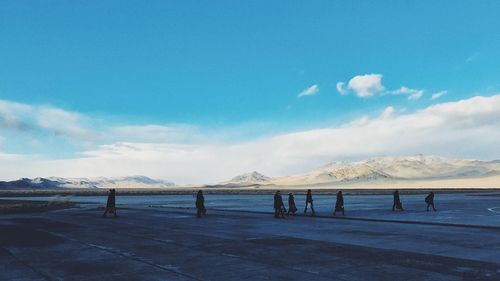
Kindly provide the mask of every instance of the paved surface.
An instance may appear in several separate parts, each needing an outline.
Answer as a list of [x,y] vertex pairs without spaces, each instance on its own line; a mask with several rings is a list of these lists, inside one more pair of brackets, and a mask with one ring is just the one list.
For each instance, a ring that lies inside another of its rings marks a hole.
[[[427,194],[410,195],[401,190],[401,199],[405,208],[405,212],[391,212],[393,198],[391,194],[385,195],[345,195],[344,198],[347,216],[374,219],[384,219],[406,221],[423,221],[427,222],[481,225],[500,227],[500,191],[480,191],[464,193],[443,193],[437,192],[435,197],[437,212],[426,212],[426,206],[424,199]],[[273,210],[273,194],[206,194],[205,201],[207,208],[214,209],[253,211],[263,211],[268,212]],[[118,207],[143,207],[148,205],[171,207],[194,207],[195,198],[193,194],[175,195],[134,195],[123,196],[118,193],[117,200]],[[93,206],[102,206],[106,204],[106,196],[83,196],[61,197],[19,197],[6,199],[55,201],[67,199],[80,205]],[[313,194],[315,209],[319,215],[331,216],[336,199],[335,194],[329,195],[319,195]],[[303,211],[305,200],[305,194],[297,194],[295,198],[298,209]],[[283,200],[287,203],[286,193]]]
[[137,207],[121,210],[119,218],[101,218],[99,210],[87,207],[34,214],[13,214],[0,217],[0,280],[364,280],[500,280],[500,228],[489,228],[365,221],[325,218],[298,217],[277,220],[266,214],[232,211],[211,211],[208,217],[200,219],[193,216],[193,210],[166,208]]

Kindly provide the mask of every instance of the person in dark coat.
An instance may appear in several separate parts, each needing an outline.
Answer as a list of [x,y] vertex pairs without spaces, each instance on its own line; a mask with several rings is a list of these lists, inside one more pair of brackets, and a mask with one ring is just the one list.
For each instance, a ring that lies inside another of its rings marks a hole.
[[306,201],[305,206],[304,213],[307,213],[308,204],[310,204],[310,207],[312,211],[312,215],[315,216],[315,211],[313,207],[313,204],[312,193],[311,189],[308,189],[306,197]]
[[290,215],[290,212],[293,216],[297,215],[295,214],[297,210],[295,202],[293,193],[289,193],[288,202],[289,208],[287,214],[288,215]]
[[284,218],[284,214],[286,211],[285,207],[284,206],[281,194],[279,190],[275,192],[274,198],[274,202],[275,218]]
[[108,212],[111,213],[113,213],[115,218],[117,217],[116,207],[115,190],[116,189],[110,189],[109,192],[107,200],[106,208],[104,214],[101,216],[105,217]]
[[404,209],[403,209],[398,190],[396,190],[393,194],[393,204],[392,211],[395,211],[395,209],[400,209],[398,210],[404,211]]
[[333,214],[335,217],[336,213],[337,212],[342,212],[343,217],[345,215],[344,208],[344,201],[342,191],[339,191],[337,194],[336,202],[335,207]]
[[429,207],[432,206],[432,208],[435,212],[436,210],[434,204],[434,194],[435,193],[431,192],[426,196],[425,201],[427,204],[427,211],[429,211]]
[[204,205],[204,198],[202,190],[199,190],[196,197],[196,203],[197,213],[197,217],[205,216],[206,214],[206,209]]

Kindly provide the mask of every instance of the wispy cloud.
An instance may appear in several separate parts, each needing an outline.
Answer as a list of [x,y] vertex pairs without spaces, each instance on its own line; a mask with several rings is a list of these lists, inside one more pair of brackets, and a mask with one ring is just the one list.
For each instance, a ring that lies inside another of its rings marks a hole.
[[408,95],[408,99],[411,100],[417,100],[421,98],[423,96],[424,92],[423,90],[409,88],[405,86],[403,86],[396,90],[390,91],[388,93],[396,95]]
[[446,94],[447,94],[448,91],[446,90],[441,91],[437,92],[433,94],[432,93],[431,100],[435,100],[441,97]]
[[96,133],[87,127],[87,119],[84,115],[74,112],[64,110],[56,107],[41,105],[32,105],[8,101],[4,100],[0,100],[0,126],[6,129],[22,131],[30,131],[35,130],[63,136],[75,139],[86,139],[96,137]]
[[300,92],[297,96],[298,98],[306,96],[311,96],[317,94],[319,92],[319,88],[317,84],[315,84]]
[[475,60],[479,57],[480,53],[479,52],[475,52],[469,56],[465,59],[465,63],[469,63]]
[[342,95],[347,95],[348,93],[348,89],[347,91],[344,87],[345,83],[343,82],[337,82],[336,84],[336,88],[338,92]]
[[106,132],[102,134],[102,140],[109,142],[136,142],[159,143],[183,143],[185,144],[201,142],[203,141],[208,142],[207,136],[202,133],[197,127],[191,125],[181,124],[176,124],[162,125],[154,124],[118,125],[108,124]]
[[417,100],[421,98],[424,94],[424,90],[414,89],[405,86],[401,86],[401,87],[395,90],[387,90],[382,83],[383,74],[366,74],[364,75],[358,75],[349,80],[348,84],[346,89],[344,82],[337,82],[336,87],[338,92],[343,95],[347,95],[351,91],[359,97],[366,98],[374,96],[378,94],[382,95],[386,94],[401,95],[407,95],[409,100]]
[[380,116],[380,118],[385,119],[393,117],[395,113],[395,111],[394,107],[390,106],[388,107],[386,107]]
[[408,96],[408,100],[416,100],[420,99],[423,95],[423,93],[424,92],[420,91],[418,92],[417,92]]

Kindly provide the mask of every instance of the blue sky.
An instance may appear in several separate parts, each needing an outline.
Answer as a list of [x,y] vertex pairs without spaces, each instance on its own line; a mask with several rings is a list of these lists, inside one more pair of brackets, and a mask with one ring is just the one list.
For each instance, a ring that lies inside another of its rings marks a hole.
[[[271,139],[279,135],[331,128],[341,128],[360,118],[378,116],[388,108],[401,115],[410,115],[434,105],[467,100],[475,96],[494,97],[500,86],[500,22],[498,1],[164,1],[53,1],[1,1],[0,6],[0,99],[6,103],[0,111],[0,152],[11,157],[33,157],[41,161],[74,160],[96,157],[91,152],[122,143],[138,144],[216,146],[225,147]],[[324,161],[333,161],[339,158],[353,159],[391,153],[383,150],[360,154],[329,154],[326,148],[325,157],[310,156],[314,161],[302,155],[293,161],[308,159],[306,164],[280,170],[254,164],[244,165],[230,172],[242,172],[246,169],[263,169],[275,174],[305,170]],[[429,151],[408,146],[394,153],[430,152],[447,156],[484,158],[500,156],[483,152]],[[30,175],[44,173],[78,175],[76,170],[70,173],[55,169],[26,171]],[[136,133],[106,134],[123,127],[137,129]],[[176,178],[175,173],[152,172],[153,177]],[[127,169],[112,171],[108,174],[135,173],[132,166]],[[145,127],[154,139],[137,137]],[[17,112],[14,117],[11,109],[17,105],[30,107]],[[215,154],[204,159],[209,163],[220,160]],[[229,172],[205,180],[218,180],[228,176]],[[166,164],[183,166],[173,160],[165,160]],[[0,174],[0,178],[10,178],[12,174]],[[82,175],[96,175],[82,170]],[[192,181],[205,181],[202,176]],[[433,99],[432,94],[443,94]],[[181,181],[189,182],[187,175]]]

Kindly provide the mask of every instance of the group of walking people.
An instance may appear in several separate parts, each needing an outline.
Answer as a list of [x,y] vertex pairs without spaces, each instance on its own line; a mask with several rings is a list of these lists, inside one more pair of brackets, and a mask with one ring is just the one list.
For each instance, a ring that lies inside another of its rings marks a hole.
[[[274,213],[275,218],[284,218],[285,214],[295,216],[298,210],[296,206],[294,195],[293,193],[289,193],[288,198],[288,212],[285,206],[282,199],[281,193],[278,189],[274,196],[274,205],[275,215]],[[334,217],[337,212],[342,212],[342,215],[345,215],[344,206],[344,201],[342,191],[337,192],[337,197],[333,213]],[[316,214],[314,207],[312,195],[312,189],[307,190],[304,212],[306,214],[309,206],[312,212],[312,216],[315,216]]]
[[[392,211],[401,210],[399,211],[404,211],[402,203],[399,195],[399,191],[397,189],[393,194],[393,202]],[[425,200],[424,200],[427,205],[427,211],[429,211],[429,208],[432,207],[433,211],[437,211],[434,204],[434,192],[431,191],[425,198]]]
[[[298,209],[297,209],[293,193],[289,193],[288,198],[288,212],[285,206],[282,198],[281,193],[278,189],[274,196],[274,214],[275,218],[284,218],[286,212],[286,215],[291,215],[295,216]],[[336,202],[333,211],[333,216],[336,216],[337,212],[341,212],[345,216],[344,200],[342,191],[338,191],[336,198]],[[307,190],[304,214],[306,214],[309,206],[312,212],[312,216],[316,215],[314,208],[311,188]],[[392,211],[401,210],[399,211],[404,211],[403,207],[398,190],[393,192],[393,204]],[[430,192],[425,198],[424,200],[427,205],[427,212],[431,206],[433,211],[437,211],[434,204],[434,193]]]
[[[298,210],[295,201],[294,193],[288,193],[288,212],[285,206],[279,189],[274,195],[274,218],[285,218],[285,214],[295,216]],[[105,217],[107,213],[111,213],[117,218],[116,207],[116,202],[115,198],[116,194],[115,189],[110,189],[109,191],[106,208],[104,214],[101,216]],[[206,216],[206,209],[204,203],[205,202],[202,190],[197,191],[195,206],[197,210],[197,217]],[[339,190],[336,197],[336,202],[333,211],[333,216],[340,212],[345,215],[343,192]],[[304,212],[306,214],[309,206],[312,212],[312,216],[316,215],[314,208],[312,193],[312,189],[308,189],[307,191]],[[401,210],[399,211],[404,211],[398,189],[393,194],[393,202],[392,211]],[[433,210],[436,211],[434,204],[434,193],[431,192],[424,198],[427,205],[427,212],[431,206]]]

